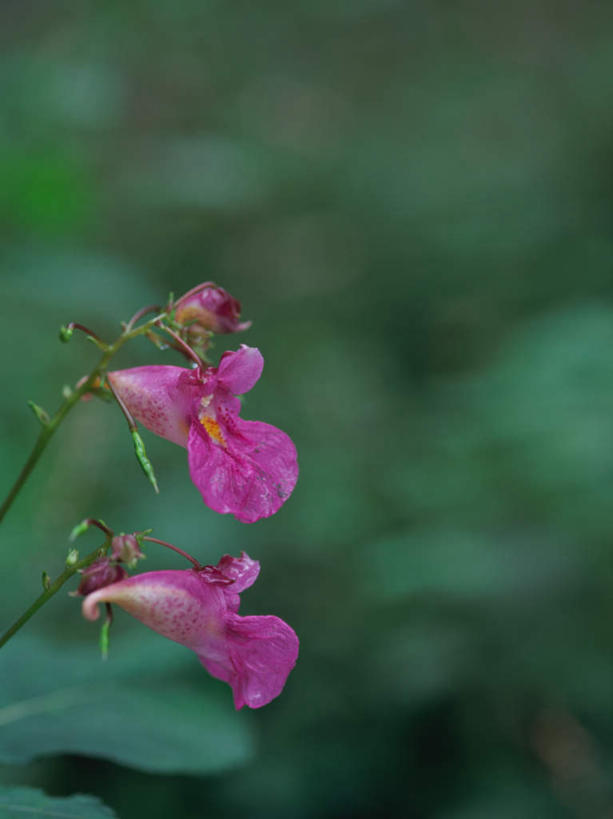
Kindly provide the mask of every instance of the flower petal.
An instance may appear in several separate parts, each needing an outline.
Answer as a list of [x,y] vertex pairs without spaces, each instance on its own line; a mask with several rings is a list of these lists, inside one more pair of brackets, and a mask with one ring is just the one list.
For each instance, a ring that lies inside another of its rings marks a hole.
[[[99,617],[98,605],[104,602],[117,604],[156,632],[195,651],[202,664],[214,676],[231,685],[237,710],[245,705],[258,709],[280,694],[297,658],[299,643],[295,632],[282,620],[272,615],[241,617],[235,613],[239,597],[238,593],[228,594],[223,590],[232,587],[206,582],[201,571],[190,569],[173,571],[155,571],[131,577],[96,590],[84,599],[82,609],[85,617],[93,621]],[[225,555],[219,563],[219,571],[226,569],[237,575],[237,582],[247,585],[255,579],[259,565],[244,553],[237,560]]]
[[243,550],[240,557],[236,558],[226,554],[219,561],[216,568],[226,576],[234,581],[229,590],[233,593],[239,593],[253,585],[259,574],[260,570],[260,563],[250,558]]
[[136,420],[156,434],[182,446],[187,446],[190,410],[194,394],[189,381],[191,372],[185,368],[165,365],[154,365],[110,372],[108,378],[113,388]]
[[290,438],[278,428],[261,422],[246,421],[234,416],[231,426],[223,427],[223,443],[215,442],[198,423],[193,423],[188,438],[188,458],[191,478],[209,507],[220,513],[232,513],[240,521],[250,523],[274,514],[288,498],[294,488],[298,474],[296,450]]
[[229,615],[226,619],[226,657],[213,659],[209,656],[197,652],[202,663],[212,675],[230,684],[233,690],[235,706],[238,710],[246,705],[252,708],[262,707],[280,694],[285,684],[287,677],[297,661],[299,642],[294,630],[281,619],[273,615],[241,617],[237,615]]
[[98,604],[104,602],[115,603],[154,631],[189,648],[201,650],[207,640],[216,640],[223,634],[226,606],[223,593],[218,587],[203,583],[195,570],[170,570],[143,573],[99,589],[88,595],[83,602],[82,611],[87,619],[94,620],[98,618]]
[[238,351],[228,351],[223,354],[217,368],[217,383],[235,395],[241,395],[251,390],[260,377],[264,366],[264,361],[259,349],[242,344]]

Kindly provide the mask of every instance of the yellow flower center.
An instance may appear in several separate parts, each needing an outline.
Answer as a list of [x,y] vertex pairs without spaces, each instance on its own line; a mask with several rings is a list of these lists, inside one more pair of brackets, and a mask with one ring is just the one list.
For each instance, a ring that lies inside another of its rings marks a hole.
[[224,438],[219,425],[217,421],[207,415],[203,415],[200,419],[200,422],[210,437],[218,443],[225,447],[226,446],[226,442]]

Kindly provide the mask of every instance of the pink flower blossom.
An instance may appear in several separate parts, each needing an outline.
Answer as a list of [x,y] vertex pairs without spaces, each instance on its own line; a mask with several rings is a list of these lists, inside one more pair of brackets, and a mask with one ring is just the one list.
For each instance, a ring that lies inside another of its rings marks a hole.
[[169,365],[147,366],[112,372],[107,375],[113,388],[134,417],[154,433],[187,448],[190,473],[206,504],[217,512],[234,514],[238,520],[249,523],[274,514],[293,491],[298,475],[296,450],[290,438],[276,427],[257,421],[247,421],[239,418],[240,402],[235,396],[250,390],[261,376],[263,359],[258,349],[242,345],[238,351],[224,353],[218,366],[192,370]]
[[251,322],[240,322],[241,304],[222,288],[208,283],[192,289],[179,299],[174,306],[174,318],[178,324],[187,326],[189,335],[197,335],[211,332],[221,334],[237,332],[245,330],[251,326]]
[[156,632],[193,650],[211,675],[226,682],[232,687],[236,709],[246,705],[252,708],[264,706],[281,693],[288,675],[296,663],[299,641],[292,628],[276,616],[238,616],[239,593],[253,584],[259,573],[260,565],[242,551],[240,558],[223,556],[217,566],[206,566],[200,569],[157,571],[137,575],[97,590],[87,596],[82,605],[84,616],[92,621],[98,618],[98,603],[115,603]]

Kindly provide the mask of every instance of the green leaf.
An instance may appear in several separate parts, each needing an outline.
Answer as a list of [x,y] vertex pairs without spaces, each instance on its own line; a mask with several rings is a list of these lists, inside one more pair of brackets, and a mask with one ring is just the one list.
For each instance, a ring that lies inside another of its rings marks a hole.
[[151,463],[147,456],[143,440],[142,439],[137,430],[133,430],[132,433],[136,457],[144,473],[148,478],[156,493],[159,493],[159,489],[152,464]]
[[111,621],[108,617],[102,625],[100,630],[99,643],[102,659],[107,659],[109,651],[109,634]]
[[78,524],[74,526],[69,536],[69,541],[72,542],[87,531],[90,527],[89,519],[85,519]]
[[79,552],[75,549],[71,549],[68,553],[66,560],[66,566],[70,568],[76,565],[79,559]]
[[137,626],[132,632],[133,639],[119,633],[121,626],[130,631],[124,618],[116,624],[118,634],[108,661],[101,662],[93,632],[91,644],[56,645],[22,636],[4,648],[0,681],[0,763],[24,763],[43,754],[68,753],[104,758],[145,771],[202,774],[234,767],[248,759],[252,746],[245,715],[234,711],[231,694],[227,686],[211,678],[201,666],[193,653]]
[[41,407],[31,400],[27,400],[27,405],[32,411],[42,426],[46,426],[49,424],[50,418],[47,412]]
[[117,815],[94,796],[79,794],[67,797],[51,797],[37,789],[26,787],[8,787],[0,785],[0,814],[6,819],[23,819],[28,816],[57,817],[69,819],[112,819]]

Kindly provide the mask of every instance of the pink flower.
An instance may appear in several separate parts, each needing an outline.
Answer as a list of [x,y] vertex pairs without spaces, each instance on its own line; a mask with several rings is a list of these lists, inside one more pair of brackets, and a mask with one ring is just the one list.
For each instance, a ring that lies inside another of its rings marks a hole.
[[191,290],[179,299],[174,306],[174,318],[178,324],[188,326],[188,334],[195,335],[212,332],[220,334],[231,333],[246,330],[251,326],[251,322],[240,322],[241,304],[222,288],[208,283]]
[[157,571],[137,575],[97,590],[87,596],[82,607],[84,616],[91,620],[98,619],[98,603],[115,603],[156,632],[195,651],[202,664],[213,676],[231,685],[237,710],[246,705],[252,708],[264,706],[281,693],[288,675],[296,663],[299,641],[292,628],[276,616],[238,616],[239,593],[253,584],[259,573],[260,565],[242,551],[240,558],[223,556],[217,566],[206,566],[200,569]]
[[224,353],[218,366],[192,370],[175,366],[147,366],[112,372],[107,375],[113,388],[135,418],[154,433],[187,448],[190,473],[206,504],[217,512],[234,514],[238,520],[249,523],[274,514],[293,491],[298,475],[296,450],[290,438],[276,427],[257,421],[245,421],[239,417],[240,402],[235,396],[249,391],[261,376],[263,359],[258,349],[242,345],[238,351]]

